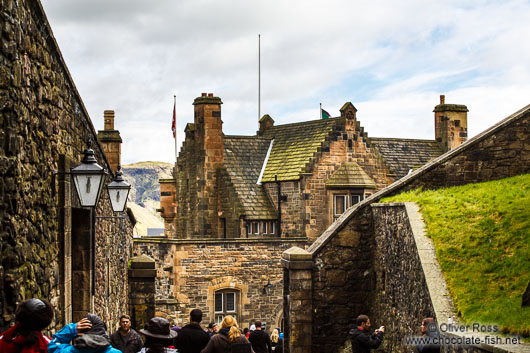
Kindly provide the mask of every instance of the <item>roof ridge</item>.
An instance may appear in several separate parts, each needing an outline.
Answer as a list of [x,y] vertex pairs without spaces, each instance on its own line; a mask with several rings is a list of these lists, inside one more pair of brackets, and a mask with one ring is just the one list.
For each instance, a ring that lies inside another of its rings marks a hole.
[[269,140],[273,139],[271,137],[267,137],[255,135],[224,135],[224,138],[237,139],[256,139],[265,140]]
[[409,141],[428,142],[438,142],[434,139],[421,139],[405,138],[401,138],[383,137],[368,137],[368,140],[390,140]]
[[333,122],[337,121],[342,118],[340,117],[332,117],[334,118],[320,119],[310,120],[299,122],[285,124],[279,125],[275,125],[273,126],[269,129],[265,131],[265,133],[273,129],[281,127],[291,126],[307,124],[313,123],[315,124],[318,122],[326,122],[333,121]]

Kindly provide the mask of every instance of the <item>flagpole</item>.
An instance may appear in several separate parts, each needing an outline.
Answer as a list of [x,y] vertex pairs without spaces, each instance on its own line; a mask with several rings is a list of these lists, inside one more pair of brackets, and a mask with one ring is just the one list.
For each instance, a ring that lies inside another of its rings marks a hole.
[[260,44],[260,34],[258,34],[258,121],[261,117],[261,63]]
[[322,119],[322,103],[320,103],[320,114],[319,119]]
[[178,154],[177,139],[177,130],[176,113],[176,95],[174,95],[174,111],[175,129],[174,135],[175,145],[175,161],[177,161]]

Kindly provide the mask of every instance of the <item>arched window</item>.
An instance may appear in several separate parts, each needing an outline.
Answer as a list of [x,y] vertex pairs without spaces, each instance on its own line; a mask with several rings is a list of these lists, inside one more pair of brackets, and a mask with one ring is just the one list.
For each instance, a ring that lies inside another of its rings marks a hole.
[[215,292],[215,300],[214,304],[215,320],[216,323],[221,323],[225,315],[229,315],[233,316],[238,322],[240,317],[239,312],[240,294],[238,290],[230,288],[231,289],[225,289],[219,290]]

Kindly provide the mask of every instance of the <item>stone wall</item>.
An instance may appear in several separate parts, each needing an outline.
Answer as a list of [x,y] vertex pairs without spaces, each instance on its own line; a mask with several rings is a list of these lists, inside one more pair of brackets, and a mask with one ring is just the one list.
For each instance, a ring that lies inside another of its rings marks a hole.
[[[191,241],[171,239],[153,239],[143,238],[134,240],[134,256],[142,254],[157,259],[156,268],[157,272],[156,285],[156,314],[164,316],[180,326],[187,323],[190,310],[199,307],[204,313],[203,324],[214,320],[214,291],[225,289],[235,289],[239,294],[237,301],[240,327],[249,327],[250,323],[259,320],[275,327],[280,324],[283,306],[282,295],[282,269],[280,265],[280,258],[283,251],[293,246],[305,247],[306,239],[247,239],[197,240]],[[264,295],[263,290],[269,280],[273,287],[271,295]]]
[[[126,311],[127,282],[123,280],[131,244],[132,230],[127,218],[123,229],[110,219],[94,218],[94,215],[113,215],[106,191],[94,212],[82,212],[70,182],[70,176],[60,173],[56,179],[56,195],[52,192],[53,170],[63,172],[79,164],[89,136],[95,143],[93,147],[100,165],[110,168],[96,139],[96,132],[66,67],[40,3],[35,0],[16,1],[4,0],[0,17],[2,44],[0,51],[0,168],[2,176],[0,180],[0,242],[2,251],[0,270],[0,329],[4,329],[14,320],[14,309],[18,302],[31,297],[38,297],[50,300],[56,309],[56,319],[50,330],[57,328],[72,320],[75,305],[81,307],[88,302],[90,309],[104,316],[112,323],[120,313]],[[73,239],[82,235],[90,237],[90,242],[77,242],[90,256],[81,258],[73,250]],[[82,214],[81,224],[73,223],[73,216]]]
[[313,300],[312,352],[328,351],[332,352],[342,345],[355,317],[362,313],[369,314],[369,299],[374,286],[374,274],[373,270],[374,248],[373,226],[372,215],[370,208],[364,208],[348,225],[339,231],[333,239],[319,252],[313,255],[314,268],[312,276]]
[[370,315],[373,328],[385,325],[385,338],[381,349],[390,352],[414,352],[414,346],[404,346],[403,342],[407,336],[420,335],[419,328],[423,318],[436,317],[425,278],[424,271],[418,253],[417,247],[404,204],[376,204],[372,205],[375,248],[373,267],[375,282],[375,288],[373,293],[370,297]]

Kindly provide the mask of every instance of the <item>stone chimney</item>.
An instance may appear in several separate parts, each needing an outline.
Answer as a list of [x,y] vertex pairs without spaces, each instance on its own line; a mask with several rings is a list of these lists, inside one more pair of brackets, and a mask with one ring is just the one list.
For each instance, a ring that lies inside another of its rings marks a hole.
[[440,94],[440,104],[434,108],[435,118],[435,138],[438,142],[442,150],[446,152],[457,147],[467,140],[467,114],[468,110],[465,105],[451,104],[445,104],[445,96]]
[[222,130],[221,109],[222,102],[220,98],[215,96],[211,93],[207,94],[203,93],[201,97],[197,97],[194,101],[195,142],[201,155],[200,159],[201,163],[197,166],[198,170],[199,184],[199,204],[198,209],[204,212],[203,217],[198,216],[198,231],[203,235],[213,237],[217,236],[217,228],[219,221],[217,206],[217,169],[224,161],[224,138]]
[[104,110],[104,130],[99,130],[97,137],[109,162],[111,170],[115,174],[117,170],[117,166],[121,163],[121,146],[122,140],[120,134],[118,130],[114,130],[114,122],[115,112],[112,110]]
[[267,114],[265,114],[259,121],[259,131],[256,133],[260,136],[264,134],[263,133],[269,129],[273,126],[274,126],[274,120]]

